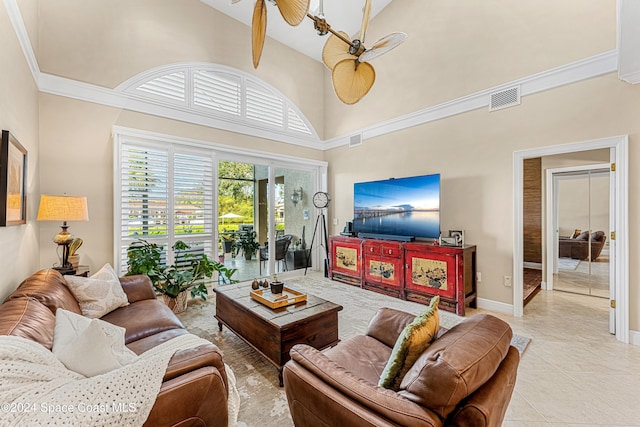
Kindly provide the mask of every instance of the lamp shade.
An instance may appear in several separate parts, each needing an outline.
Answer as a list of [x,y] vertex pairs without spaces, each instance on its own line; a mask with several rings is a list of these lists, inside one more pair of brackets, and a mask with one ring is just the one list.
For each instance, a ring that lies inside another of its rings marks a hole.
[[55,196],[42,194],[41,196],[37,219],[39,221],[89,221],[87,199],[88,198],[75,196]]

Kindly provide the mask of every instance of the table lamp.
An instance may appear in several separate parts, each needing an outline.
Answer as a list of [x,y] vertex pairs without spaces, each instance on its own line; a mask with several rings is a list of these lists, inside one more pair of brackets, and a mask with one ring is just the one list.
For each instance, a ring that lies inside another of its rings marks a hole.
[[64,274],[74,274],[73,266],[68,262],[69,246],[74,237],[67,231],[68,228],[67,221],[88,221],[88,209],[86,197],[70,196],[55,196],[42,194],[41,196],[37,219],[39,221],[63,221],[60,232],[53,238],[53,242],[62,247],[62,254],[61,265],[53,268]]

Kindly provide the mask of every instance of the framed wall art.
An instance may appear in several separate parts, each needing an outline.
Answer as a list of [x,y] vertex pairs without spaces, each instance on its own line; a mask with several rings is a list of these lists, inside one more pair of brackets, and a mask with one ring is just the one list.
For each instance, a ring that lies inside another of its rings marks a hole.
[[0,151],[0,226],[17,225],[26,223],[26,203],[27,151],[8,130],[2,130],[2,143]]

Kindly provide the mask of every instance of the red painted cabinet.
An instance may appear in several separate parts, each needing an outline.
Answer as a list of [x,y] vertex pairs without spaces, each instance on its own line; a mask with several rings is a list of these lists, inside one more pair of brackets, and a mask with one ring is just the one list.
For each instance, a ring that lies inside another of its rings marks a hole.
[[367,239],[363,243],[363,266],[364,278],[362,286],[366,289],[404,299],[404,254],[401,242],[384,241]]
[[469,245],[461,247],[439,245],[423,242],[404,242],[337,236],[332,236],[330,240],[330,277],[336,280],[395,297],[421,303],[428,304],[433,296],[440,295],[440,308],[464,316],[466,306],[477,307],[476,270],[476,246]]
[[407,300],[418,302],[428,303],[435,294],[440,296],[440,308],[454,312],[459,315],[464,315],[466,305],[476,308],[477,293],[476,288],[476,246],[455,247],[434,245],[423,243],[404,243],[405,255],[405,295]]
[[330,275],[332,279],[346,283],[361,286],[362,282],[362,270],[363,266],[362,259],[362,247],[363,239],[350,237],[337,236],[333,236],[329,238],[330,248]]

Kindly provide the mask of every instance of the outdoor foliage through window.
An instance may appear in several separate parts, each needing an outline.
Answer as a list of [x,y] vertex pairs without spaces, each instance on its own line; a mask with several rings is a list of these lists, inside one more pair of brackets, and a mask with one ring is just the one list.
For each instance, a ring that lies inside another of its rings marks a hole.
[[238,229],[238,224],[245,223],[252,224],[254,216],[254,185],[255,181],[254,172],[254,165],[246,163],[227,161],[220,161],[218,165],[218,206],[220,217],[220,228],[229,231]]

